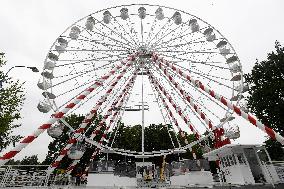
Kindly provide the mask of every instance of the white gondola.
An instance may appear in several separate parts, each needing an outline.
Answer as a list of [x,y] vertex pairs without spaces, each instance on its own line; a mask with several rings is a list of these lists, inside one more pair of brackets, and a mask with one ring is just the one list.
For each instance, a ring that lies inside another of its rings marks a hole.
[[120,11],[120,16],[122,20],[125,20],[129,18],[128,11],[128,9],[126,8],[122,8]]
[[240,81],[242,78],[241,74],[236,74],[238,75],[234,75],[231,79],[231,81]]
[[239,64],[236,63],[234,64],[229,68],[231,72],[236,73],[241,71],[241,68]]
[[79,143],[78,143],[74,145],[70,148],[70,149],[67,154],[70,159],[76,160],[80,159],[83,155],[85,151],[85,146],[83,144]]
[[47,61],[45,62],[44,63],[44,69],[47,69],[52,71],[55,67],[55,65],[56,65],[54,61]]
[[48,135],[52,137],[53,138],[57,138],[62,135],[64,127],[64,125],[62,124],[57,124],[47,129],[47,131]]
[[144,7],[140,7],[138,10],[138,14],[139,18],[144,19],[146,16],[146,9]]
[[162,8],[159,7],[155,12],[156,18],[158,20],[163,20],[164,18],[164,14]]
[[77,40],[81,31],[80,30],[77,26],[73,26],[71,29],[70,33],[69,34],[70,38],[73,40]]
[[58,56],[50,52],[48,55],[48,58],[53,61],[58,61]]
[[111,13],[109,11],[105,11],[103,14],[103,21],[105,24],[109,24],[111,20]]
[[37,106],[38,110],[43,113],[46,113],[50,111],[51,110],[51,106],[48,102],[44,101],[40,101]]
[[245,85],[241,86],[243,85],[239,85],[235,87],[235,91],[236,90],[243,93],[248,91],[249,89],[248,85]]
[[243,95],[239,94],[237,95],[236,95],[232,97],[231,97],[230,101],[237,101],[240,97],[240,99],[244,97]]
[[175,24],[178,25],[182,23],[182,21],[181,14],[179,12],[175,12],[172,18],[173,18]]
[[44,81],[39,80],[37,84],[38,87],[43,90],[47,90],[48,89],[52,86],[50,82],[46,80]]
[[224,130],[224,136],[230,139],[233,139],[234,140],[240,137],[240,131],[238,126],[236,125],[230,127],[229,128]]
[[203,35],[204,34],[206,38],[206,40],[211,42],[215,40],[216,38],[215,34],[214,33],[212,28],[208,28],[204,31]]
[[52,93],[46,91],[41,94],[46,98],[53,99],[57,98],[55,97],[57,96]]
[[221,54],[225,56],[229,54],[230,52],[230,47],[229,49],[227,41],[221,41],[215,46],[219,49],[220,53]]
[[238,57],[234,55],[234,56],[230,57],[225,61],[229,64],[230,64],[234,62],[238,61]]
[[53,79],[54,78],[53,73],[46,71],[45,71],[41,73],[42,76],[48,79]]
[[61,37],[57,39],[58,43],[59,44],[55,46],[55,48],[58,53],[62,53],[65,52],[66,48],[68,44],[67,40],[63,38],[62,39]]
[[94,18],[90,16],[91,17],[88,17],[86,21],[85,26],[87,30],[92,31],[94,27],[95,22]]
[[199,31],[199,27],[200,29],[198,22],[197,24],[197,20],[196,19],[192,19],[189,21],[189,25],[191,29],[192,33],[195,32]]

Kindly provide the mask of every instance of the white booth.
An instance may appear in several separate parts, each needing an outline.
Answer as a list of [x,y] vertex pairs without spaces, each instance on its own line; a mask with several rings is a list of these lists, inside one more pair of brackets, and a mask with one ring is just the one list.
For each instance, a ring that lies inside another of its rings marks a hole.
[[260,183],[266,183],[275,184],[280,182],[279,176],[278,176],[274,166],[272,165],[270,157],[266,150],[264,146],[256,145],[243,145],[229,144],[219,148],[205,154],[204,153],[204,157],[211,161],[219,161],[220,168],[219,173],[220,182],[231,184],[235,184],[244,185]]

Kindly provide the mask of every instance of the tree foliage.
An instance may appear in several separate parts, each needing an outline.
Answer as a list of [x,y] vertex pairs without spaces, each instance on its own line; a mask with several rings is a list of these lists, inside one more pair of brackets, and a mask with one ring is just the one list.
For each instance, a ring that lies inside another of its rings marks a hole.
[[[275,46],[276,50],[268,54],[267,59],[260,62],[257,61],[251,73],[245,75],[246,82],[249,84],[250,88],[248,100],[248,107],[263,123],[268,125],[283,136],[284,134],[284,47],[281,46],[279,42],[276,41]],[[271,140],[266,141],[267,148],[272,158],[276,160],[284,159],[284,153],[279,143]]]
[[[145,151],[150,151],[171,149],[175,147],[179,147],[179,142],[182,146],[185,145],[184,141],[179,134],[176,135],[171,125],[163,125],[161,124],[157,125],[153,124],[145,128]],[[122,148],[127,150],[136,151],[141,151],[141,146],[142,142],[141,137],[141,125],[125,126],[123,122],[118,122],[114,131],[108,133],[106,139],[103,143],[110,146],[113,142],[113,148]],[[42,164],[51,164],[58,155],[63,147],[64,147],[70,136],[68,128],[64,128],[64,134],[57,138],[52,141],[49,145],[49,150],[45,160]],[[78,164],[74,170],[79,167],[82,169],[89,165],[92,154],[96,151],[96,146],[85,145],[87,146],[85,153]],[[85,117],[83,116],[72,114],[67,117],[66,120],[74,129],[78,127]],[[114,160],[118,162],[131,162],[138,161],[140,160],[133,157],[126,157],[121,155],[113,154],[108,154],[109,160]],[[176,161],[180,158],[186,158],[190,159],[193,158],[191,153],[189,151],[184,154],[178,154],[168,155],[166,160],[169,162],[176,160]],[[91,135],[92,131],[98,124],[103,117],[99,116],[94,119],[93,123],[89,126],[90,128],[86,134],[87,137]],[[66,169],[70,165],[71,161],[66,155],[60,164],[59,169]],[[156,157],[146,160],[151,161],[160,166],[162,162],[162,157]],[[96,136],[94,140],[98,142],[101,138],[104,131],[106,125],[105,124],[100,133]],[[193,149],[196,151],[198,157],[202,156],[201,148],[195,145]],[[96,157],[95,161],[102,159],[106,159],[106,154],[100,153]],[[186,134],[187,139],[190,143],[194,140],[194,136]],[[172,141],[174,142],[174,147],[173,146]],[[170,138],[169,134],[170,132],[171,138]]]
[[[156,125],[152,123],[151,126],[145,127],[145,131],[144,149],[146,152],[163,150],[172,149],[180,146],[178,145],[184,146],[185,144],[184,140],[181,138],[180,134],[176,134],[173,129],[171,125],[166,125],[160,124]],[[117,148],[121,148],[133,151],[141,151],[142,141],[141,131],[142,129],[141,125],[129,126],[125,126],[122,122],[121,125],[117,131],[116,136],[113,147]],[[186,153],[182,154],[176,154],[168,155],[166,159],[167,162],[176,161],[180,158],[184,158],[191,159],[193,158],[191,152],[187,151]],[[125,159],[128,161],[139,161],[139,159],[135,159],[131,157],[123,157],[116,155],[111,155],[109,159],[113,159],[121,161],[125,161]],[[146,161],[152,161],[157,165],[161,165],[162,161],[162,157],[157,157],[153,158],[150,158]],[[198,157],[202,156],[201,148],[197,145],[192,148],[196,151]],[[194,141],[194,135],[189,135],[185,134],[188,142]]]
[[[21,119],[20,111],[24,101],[23,83],[19,83],[19,81],[14,81],[10,78],[2,71],[0,69],[0,152],[4,149],[9,145],[18,141],[22,137],[19,135],[12,135],[13,129],[14,129],[20,126],[20,124],[14,123],[17,121]],[[0,53],[0,68],[6,64],[6,62],[4,59],[4,53]]]
[[7,165],[39,165],[40,163],[38,159],[37,155],[33,155],[31,156],[26,156],[21,160],[16,160],[12,159],[7,162]]

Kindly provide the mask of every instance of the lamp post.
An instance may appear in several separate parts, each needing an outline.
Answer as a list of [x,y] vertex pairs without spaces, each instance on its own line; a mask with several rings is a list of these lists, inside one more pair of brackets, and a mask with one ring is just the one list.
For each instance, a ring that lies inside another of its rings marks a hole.
[[14,66],[10,68],[6,73],[3,78],[3,79],[0,80],[0,90],[2,87],[2,83],[7,79],[5,79],[8,75],[9,72],[14,68],[27,68],[32,70],[32,72],[39,72],[38,68],[36,67],[21,66]]

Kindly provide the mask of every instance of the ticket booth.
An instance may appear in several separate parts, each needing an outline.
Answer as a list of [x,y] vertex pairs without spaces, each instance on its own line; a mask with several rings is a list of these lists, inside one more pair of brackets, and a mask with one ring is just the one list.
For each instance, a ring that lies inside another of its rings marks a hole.
[[264,146],[254,145],[243,145],[229,144],[219,148],[205,154],[204,153],[204,157],[211,161],[218,161],[220,169],[219,174],[220,182],[224,182],[230,184],[237,184],[244,185],[260,183],[266,183],[275,184],[280,182],[279,176],[278,176],[274,166],[271,163],[271,159]]

